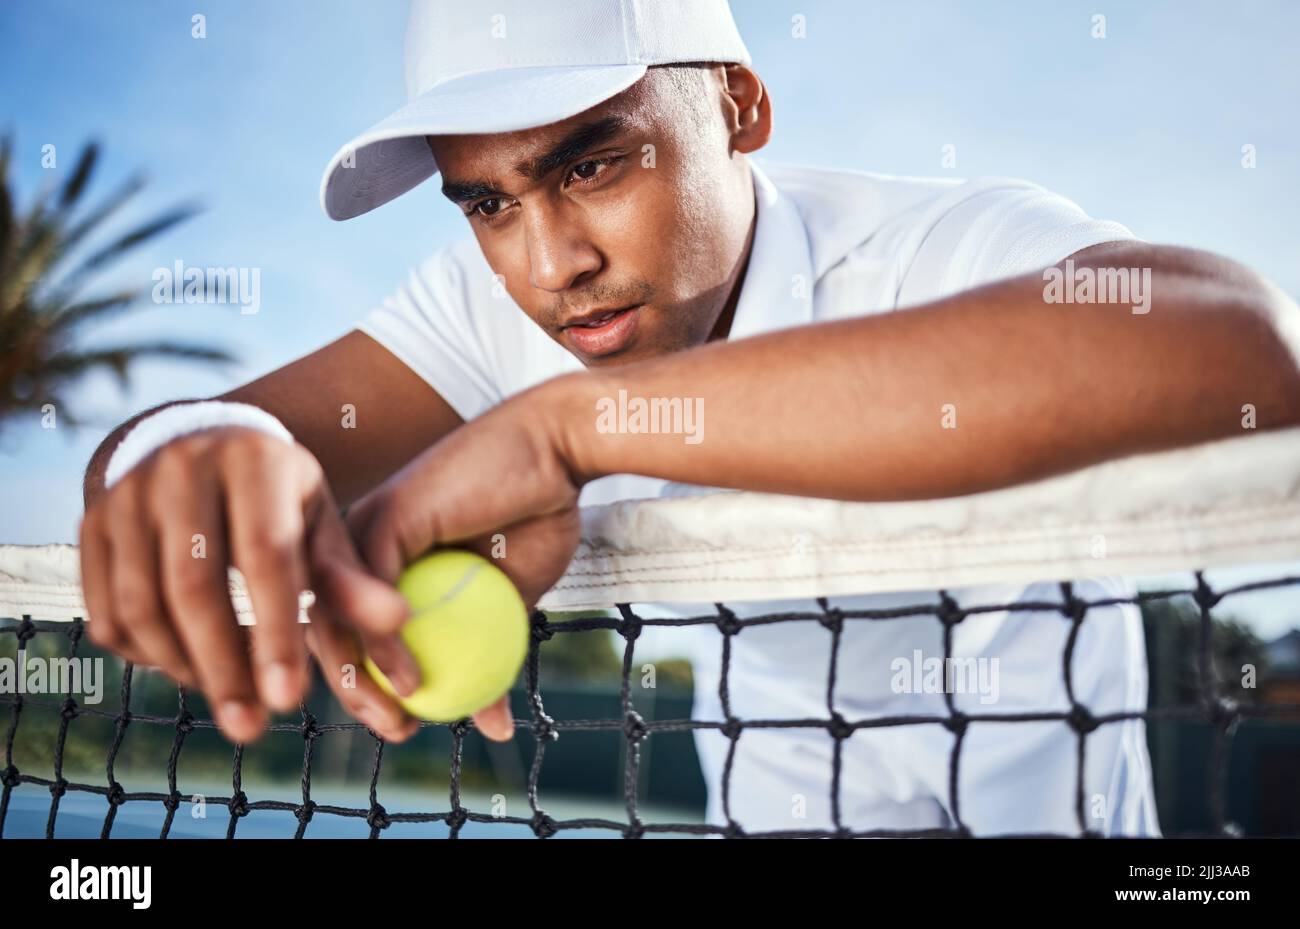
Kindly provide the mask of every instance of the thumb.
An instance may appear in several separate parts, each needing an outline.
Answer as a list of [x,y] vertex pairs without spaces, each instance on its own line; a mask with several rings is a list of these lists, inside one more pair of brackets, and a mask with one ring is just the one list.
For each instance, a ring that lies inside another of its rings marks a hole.
[[514,735],[515,725],[508,701],[508,695],[504,695],[493,704],[475,713],[472,718],[475,724],[485,737],[491,740],[500,742],[509,741]]
[[396,516],[397,508],[392,494],[382,487],[358,501],[349,508],[344,529],[350,540],[350,548],[374,576],[394,585],[405,566],[429,546],[407,552],[404,537],[405,526]]

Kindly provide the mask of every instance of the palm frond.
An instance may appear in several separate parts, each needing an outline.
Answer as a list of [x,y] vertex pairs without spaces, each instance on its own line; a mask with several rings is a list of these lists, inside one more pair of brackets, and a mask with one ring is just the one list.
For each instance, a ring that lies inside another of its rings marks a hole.
[[47,273],[52,263],[52,257],[58,241],[58,227],[48,214],[44,199],[38,199],[30,209],[28,215],[19,219],[15,231],[17,235],[5,276],[0,282],[0,306],[9,307],[15,304],[31,291],[33,284]]
[[99,149],[97,143],[89,142],[83,148],[77,163],[72,173],[63,186],[59,196],[58,204],[60,209],[67,210],[75,204],[83,192],[92,174],[98,158]]
[[[91,233],[125,204],[145,186],[145,178],[141,175],[134,175],[101,202],[99,206],[67,229],[63,235],[56,261],[68,254],[75,248]],[[73,289],[70,286],[62,289]]]
[[180,205],[126,231],[80,260],[67,274],[59,273],[65,260],[144,186],[143,177],[134,176],[79,219],[73,216],[89,185],[100,156],[98,144],[88,142],[57,194],[50,186],[20,213],[11,186],[12,136],[0,134],[0,422],[18,412],[38,412],[53,402],[63,423],[75,426],[79,421],[63,401],[68,386],[93,371],[110,371],[125,387],[133,363],[148,358],[227,364],[235,359],[225,350],[208,346],[160,340],[98,348],[81,348],[87,342],[78,335],[84,325],[133,308],[142,292],[130,290],[79,299],[75,297],[91,274],[189,218],[199,210],[194,205]]
[[55,376],[63,379],[82,376],[92,371],[108,368],[124,386],[127,382],[130,363],[147,358],[161,358],[193,360],[228,364],[235,359],[223,350],[205,346],[165,341],[158,341],[80,352],[68,351],[54,354],[43,360],[41,377]]
[[127,308],[140,297],[140,291],[132,290],[94,299],[67,304],[57,304],[46,312],[39,314],[50,319],[52,329],[70,330],[91,319],[98,319]]
[[[0,137],[0,282],[7,277],[8,262],[16,220],[14,214],[14,206],[9,190],[9,168],[11,155],[12,139],[7,134]],[[4,306],[0,303],[0,313]]]
[[77,279],[120,257],[132,249],[163,233],[197,214],[199,207],[192,205],[184,205],[175,208],[131,230],[93,253],[81,262],[69,275],[72,279]]

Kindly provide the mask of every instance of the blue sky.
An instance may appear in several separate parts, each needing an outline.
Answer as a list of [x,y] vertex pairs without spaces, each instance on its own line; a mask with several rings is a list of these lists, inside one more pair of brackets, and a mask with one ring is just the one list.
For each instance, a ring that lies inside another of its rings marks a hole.
[[[158,363],[142,365],[128,394],[108,380],[87,381],[71,398],[98,426],[78,432],[20,420],[0,434],[0,485],[6,488],[0,540],[27,543],[73,540],[80,511],[79,478],[90,453],[111,427],[136,410],[173,398],[209,395],[261,374],[342,334],[432,249],[465,233],[463,219],[430,185],[358,220],[336,224],[323,216],[317,202],[321,170],[338,146],[403,102],[401,52],[406,0],[235,0],[183,5],[156,0],[110,3],[73,0],[11,0],[0,5],[0,124],[16,132],[18,189],[27,193],[66,175],[83,140],[94,137],[106,145],[95,194],[143,168],[152,181],[125,222],[182,201],[202,201],[205,213],[115,268],[101,284],[149,287],[153,268],[174,264],[261,267],[262,311],[249,317],[228,306],[152,307],[87,335],[97,341],[160,336],[221,342],[237,353],[242,363],[222,372]],[[1256,0],[1231,6],[1202,2],[1098,3],[922,0],[880,2],[733,0],[739,26],[775,101],[777,129],[768,158],[903,174],[1003,175],[1029,178],[1069,196],[1095,216],[1118,220],[1148,240],[1204,247],[1244,261],[1300,294],[1300,236],[1286,204],[1300,203],[1300,70],[1295,65],[1294,37],[1300,30],[1300,5],[1284,0]],[[192,39],[190,15],[207,15],[207,38]],[[58,168],[42,169],[41,146],[57,146]],[[790,37],[793,14],[806,16],[807,38]],[[1256,146],[1257,168],[1242,169],[1241,146]],[[1106,14],[1106,38],[1092,38],[1092,16]],[[940,166],[944,145],[956,146],[956,170]]]

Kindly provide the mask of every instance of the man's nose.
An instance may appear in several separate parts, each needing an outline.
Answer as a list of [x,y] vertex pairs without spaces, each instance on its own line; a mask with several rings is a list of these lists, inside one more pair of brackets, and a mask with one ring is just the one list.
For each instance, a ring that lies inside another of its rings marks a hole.
[[603,262],[601,255],[581,225],[554,215],[535,215],[528,220],[526,234],[530,271],[529,282],[535,288],[558,294],[599,271]]

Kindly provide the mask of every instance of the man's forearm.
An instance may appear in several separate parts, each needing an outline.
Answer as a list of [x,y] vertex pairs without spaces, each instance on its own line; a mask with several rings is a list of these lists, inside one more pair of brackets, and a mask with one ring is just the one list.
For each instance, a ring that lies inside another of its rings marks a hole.
[[[701,485],[861,500],[913,499],[956,495],[1020,483],[1123,455],[1239,434],[1250,410],[1260,430],[1300,423],[1300,379],[1295,358],[1273,324],[1278,314],[1297,313],[1294,303],[1237,265],[1195,252],[1134,245],[1076,257],[1077,266],[1126,266],[1144,260],[1151,269],[1153,300],[1146,314],[1135,314],[1130,304],[1047,303],[1041,273],[995,284],[918,308],[795,329],[726,344],[717,343],[657,360],[565,378],[551,392],[565,456],[580,480],[613,473],[635,473]],[[674,399],[703,415],[695,444],[660,417],[635,421],[636,401],[670,411]]]

